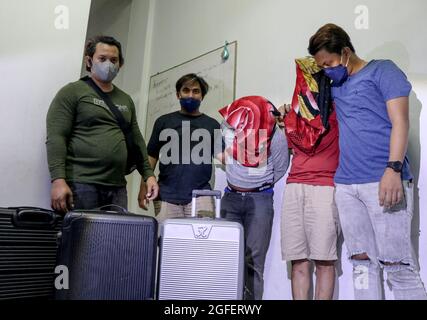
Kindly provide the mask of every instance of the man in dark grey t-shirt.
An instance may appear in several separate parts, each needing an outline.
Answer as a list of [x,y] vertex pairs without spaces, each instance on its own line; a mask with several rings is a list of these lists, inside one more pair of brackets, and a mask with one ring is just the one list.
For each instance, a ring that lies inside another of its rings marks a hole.
[[[181,106],[181,110],[161,116],[155,122],[150,140],[147,147],[150,163],[153,169],[159,164],[159,183],[160,189],[158,201],[155,202],[155,209],[158,221],[161,222],[168,218],[187,217],[191,215],[192,190],[211,189],[209,182],[212,175],[212,160],[215,153],[215,130],[220,142],[221,137],[219,123],[214,119],[200,112],[200,104],[208,91],[209,87],[205,80],[195,74],[189,74],[180,78],[176,84],[176,93]],[[211,198],[202,197],[197,199],[197,210],[213,212],[213,202]]]

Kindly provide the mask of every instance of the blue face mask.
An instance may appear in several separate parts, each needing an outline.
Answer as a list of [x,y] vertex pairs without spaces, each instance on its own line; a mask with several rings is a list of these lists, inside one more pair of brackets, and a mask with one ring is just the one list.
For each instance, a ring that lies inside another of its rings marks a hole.
[[191,113],[195,112],[200,106],[201,102],[201,100],[196,99],[189,97],[191,98],[181,98],[180,101],[181,106],[186,112]]
[[324,71],[327,77],[328,77],[333,81],[332,86],[336,87],[340,86],[348,79],[349,75],[348,70],[347,68],[350,57],[349,56],[346,66],[342,66],[342,61],[338,66],[326,68],[325,67]]

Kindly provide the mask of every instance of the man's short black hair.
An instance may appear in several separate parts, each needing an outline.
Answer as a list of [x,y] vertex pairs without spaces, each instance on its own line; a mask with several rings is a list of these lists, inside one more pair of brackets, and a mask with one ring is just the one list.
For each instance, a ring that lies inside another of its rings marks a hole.
[[308,50],[311,55],[313,56],[323,49],[330,53],[335,53],[341,55],[344,47],[349,47],[354,54],[355,50],[351,42],[349,35],[340,27],[334,24],[330,23],[323,26],[310,38]]
[[[118,41],[114,38],[110,36],[106,36],[100,35],[92,38],[87,41],[85,49],[85,56],[88,56],[92,58],[96,51],[96,47],[98,43],[101,43],[117,47],[119,52],[119,63],[121,67],[124,63],[124,59],[121,45],[119,41]],[[86,69],[89,73],[91,70],[91,68],[86,65]]]
[[201,77],[193,73],[191,73],[181,77],[177,82],[176,85],[176,92],[179,93],[183,86],[188,83],[198,82],[201,88],[202,98],[207,94],[209,90],[209,86],[207,82]]

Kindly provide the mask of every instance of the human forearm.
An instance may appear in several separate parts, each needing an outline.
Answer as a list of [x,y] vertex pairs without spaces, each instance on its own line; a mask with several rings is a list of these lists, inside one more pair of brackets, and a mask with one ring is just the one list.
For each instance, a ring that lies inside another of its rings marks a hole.
[[392,128],[390,138],[390,144],[389,161],[399,161],[403,162],[407,151],[409,131],[408,98],[399,98],[390,101],[387,103],[389,116],[392,124]]
[[58,137],[52,137],[47,139],[46,145],[48,165],[51,178],[51,182],[57,179],[65,179],[66,177],[65,167],[67,151],[66,142],[64,138]]
[[393,124],[393,127],[391,133],[390,144],[390,148],[389,161],[399,161],[403,162],[407,151],[408,144],[409,126],[409,122],[403,122],[401,123],[397,123]]
[[148,158],[150,165],[151,169],[154,170],[157,164],[158,159],[154,157],[150,156],[148,156]]
[[[392,124],[392,128],[390,138],[390,144],[389,161],[399,161],[403,162],[407,149],[408,142],[409,122],[409,105],[407,96],[387,101],[387,109],[390,120]],[[389,209],[402,201],[403,197],[403,188],[401,179],[401,173],[397,172],[390,168],[386,168],[383,176],[381,179],[379,189],[379,205]]]
[[61,89],[53,100],[49,108],[46,118],[46,146],[48,165],[51,176],[51,180],[62,179],[66,179],[65,168],[67,154],[68,142],[71,133],[75,118],[75,113],[76,101],[74,95],[69,92],[65,89]]
[[137,168],[139,172],[145,181],[150,177],[155,175],[149,161],[147,149],[145,141],[139,129],[138,122],[137,124],[135,113],[132,119],[132,136],[135,144],[140,153],[140,158],[138,159]]
[[48,165],[52,181],[62,178],[65,179],[66,175],[65,169],[67,153],[67,144],[69,132],[70,130],[59,124],[61,123],[66,124],[66,121],[58,122],[54,114],[48,114],[47,123],[47,131],[46,146]]
[[142,164],[138,164],[138,170],[144,180],[146,180],[150,177],[154,177],[154,172],[150,163],[149,158],[145,144],[144,140],[143,143],[139,146],[142,156]]
[[289,165],[289,158],[288,145],[285,136],[282,132],[278,131],[273,138],[272,144],[271,148],[272,148],[271,152],[274,166],[274,183],[281,179],[286,173]]

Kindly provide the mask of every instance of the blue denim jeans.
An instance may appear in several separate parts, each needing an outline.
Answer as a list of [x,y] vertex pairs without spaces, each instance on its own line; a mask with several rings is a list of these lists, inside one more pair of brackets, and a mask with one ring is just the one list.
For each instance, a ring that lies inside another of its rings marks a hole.
[[263,277],[265,260],[270,241],[274,214],[273,203],[273,192],[257,192],[251,193],[225,192],[221,202],[221,216],[231,221],[242,223],[244,229],[245,247],[245,287],[244,298],[247,300],[261,300],[263,295],[264,283]]
[[127,192],[126,187],[110,187],[98,185],[91,184],[77,183],[68,183],[73,193],[74,209],[86,209],[88,210],[97,208],[108,205],[117,205],[127,210]]
[[[355,298],[365,300],[382,300],[382,286],[380,272],[382,267],[387,274],[387,280],[392,289],[396,300],[418,300],[427,298],[425,290],[419,274],[418,265],[415,258],[411,241],[411,222],[413,214],[413,182],[404,181],[404,202],[392,209],[386,209],[380,206],[378,197],[379,183],[348,185],[337,184],[335,197],[344,238],[348,251],[349,258],[353,265],[353,275]],[[370,260],[356,260],[351,257],[365,252]]]

